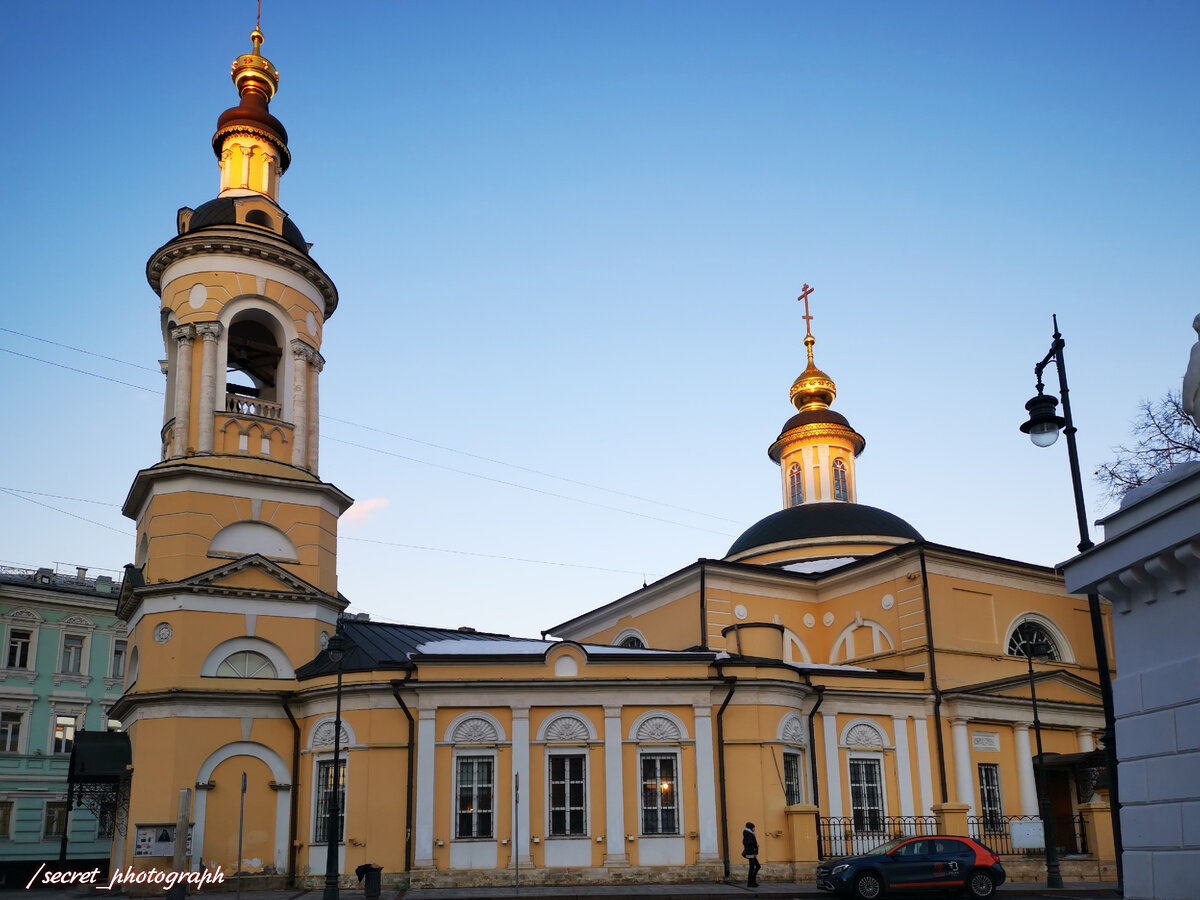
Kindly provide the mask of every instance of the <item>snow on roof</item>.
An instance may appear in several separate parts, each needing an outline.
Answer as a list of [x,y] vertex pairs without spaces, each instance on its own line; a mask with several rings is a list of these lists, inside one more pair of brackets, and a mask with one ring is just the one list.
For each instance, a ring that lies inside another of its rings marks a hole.
[[[542,655],[552,646],[565,642],[510,638],[486,639],[476,639],[448,638],[444,640],[423,642],[415,648],[418,653],[436,655],[482,655],[513,654]],[[605,645],[580,644],[589,656],[612,654],[623,654],[668,655],[684,651],[656,650]]]

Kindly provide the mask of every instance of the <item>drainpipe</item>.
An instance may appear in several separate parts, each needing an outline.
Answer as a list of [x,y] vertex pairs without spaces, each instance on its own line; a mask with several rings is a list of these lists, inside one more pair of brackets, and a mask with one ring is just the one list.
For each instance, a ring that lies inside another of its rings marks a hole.
[[941,710],[942,698],[936,674],[936,657],[934,648],[932,619],[925,550],[923,543],[919,549],[919,554],[925,617],[927,632],[927,646],[931,686],[934,696],[934,709],[935,727],[939,766],[940,784],[942,803],[948,803],[947,782]]
[[706,598],[706,574],[705,559],[699,560],[700,571],[699,592],[699,612],[701,636],[700,646],[702,650],[709,650],[708,646]]
[[403,681],[392,681],[391,685],[393,694],[408,721],[406,798],[405,872],[410,872],[412,867],[413,796],[414,784],[414,734],[415,730],[414,719],[410,711],[400,693],[400,688],[408,682],[414,671],[411,667],[406,672]]
[[288,705],[288,700],[291,694],[281,697],[282,706],[289,719],[293,729],[293,742],[290,801],[288,866],[286,883],[289,888],[295,887],[297,845],[296,844],[298,817],[298,790],[297,776],[299,764],[301,732],[298,723]]
[[730,865],[725,767],[723,728],[723,714],[734,693],[737,677],[724,675],[720,665],[716,664],[718,674],[728,686],[728,692],[718,712],[717,721],[718,772],[720,787],[723,860],[724,866],[724,874],[727,879],[731,873]]
[[815,717],[823,702],[825,689],[824,685],[812,685],[810,677],[806,675],[805,682],[817,692],[817,701],[808,715],[808,733],[810,753],[810,777],[812,789],[812,805],[819,807],[820,803],[819,780],[816,762]]

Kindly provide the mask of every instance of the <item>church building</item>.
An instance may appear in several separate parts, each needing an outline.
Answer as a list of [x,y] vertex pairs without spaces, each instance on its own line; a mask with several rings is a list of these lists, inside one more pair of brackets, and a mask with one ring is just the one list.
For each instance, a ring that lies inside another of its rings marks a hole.
[[[114,837],[113,866],[168,867],[181,788],[192,790],[189,864],[312,886],[324,880],[331,841],[345,886],[362,863],[381,865],[384,885],[494,884],[533,883],[719,880],[746,872],[739,848],[743,823],[757,822],[764,878],[809,880],[818,859],[864,850],[898,833],[969,832],[1009,853],[1012,821],[1038,817],[1030,688],[1036,682],[1049,799],[1068,877],[1110,877],[1112,852],[1094,742],[1104,723],[1087,608],[1049,568],[928,542],[898,515],[860,503],[854,469],[867,441],[833,406],[837,385],[814,362],[815,338],[806,330],[807,366],[789,390],[794,410],[767,451],[780,470],[782,507],[746,529],[732,546],[532,638],[379,623],[347,616],[337,580],[337,522],[353,501],[319,471],[321,342],[340,296],[280,200],[280,179],[292,163],[285,127],[268,109],[280,81],[255,28],[251,50],[232,64],[239,102],[219,116],[212,142],[220,176],[216,198],[177,213],[177,233],[149,257],[146,277],[159,298],[167,389],[157,460],[136,474],[123,510],[136,524],[137,544],[117,608],[129,631],[124,693],[110,711],[131,736],[132,772],[127,818]],[[1037,640],[1051,645],[1028,676],[1027,648]],[[245,824],[238,850],[244,772]]]

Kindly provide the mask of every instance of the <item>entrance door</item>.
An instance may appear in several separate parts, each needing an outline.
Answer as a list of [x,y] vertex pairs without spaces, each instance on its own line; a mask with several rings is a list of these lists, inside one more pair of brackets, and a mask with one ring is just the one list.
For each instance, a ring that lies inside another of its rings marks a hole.
[[1071,783],[1068,773],[1061,769],[1055,770],[1051,769],[1046,772],[1047,789],[1050,813],[1053,823],[1056,845],[1065,853],[1080,853],[1074,824],[1074,811],[1071,798]]

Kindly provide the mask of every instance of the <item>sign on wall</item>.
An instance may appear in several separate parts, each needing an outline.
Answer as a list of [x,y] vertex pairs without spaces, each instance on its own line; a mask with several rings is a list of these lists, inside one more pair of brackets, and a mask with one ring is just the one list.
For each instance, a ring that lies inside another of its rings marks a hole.
[[972,748],[977,751],[992,751],[997,752],[1001,750],[1000,745],[999,734],[995,732],[972,732]]
[[[174,844],[176,829],[175,823],[164,824],[136,825],[134,852],[134,857],[171,857],[174,853]],[[190,855],[191,849],[193,825],[189,825],[186,848],[185,852]]]

